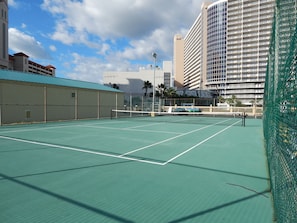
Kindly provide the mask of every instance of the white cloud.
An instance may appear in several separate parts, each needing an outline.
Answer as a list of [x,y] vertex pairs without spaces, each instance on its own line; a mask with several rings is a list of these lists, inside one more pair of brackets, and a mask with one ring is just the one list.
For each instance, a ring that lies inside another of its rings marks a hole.
[[107,63],[103,58],[84,56],[77,53],[72,53],[71,58],[68,58],[68,62],[64,65],[67,69],[72,71],[67,71],[65,74],[66,77],[71,79],[87,81],[101,83],[103,83],[103,71],[113,71],[134,70],[139,67],[136,65],[131,66],[128,60],[124,60],[121,58],[114,55],[110,56]]
[[[101,11],[101,16],[97,15],[93,15],[98,19],[96,25],[101,28],[93,31],[99,35],[116,36],[125,36],[133,39],[142,38],[149,35],[157,29],[162,29],[166,27],[178,31],[179,26],[188,24],[190,16],[200,10],[193,10],[189,0],[177,1],[179,0],[165,0],[161,1],[157,0],[146,0],[138,1],[140,0],[119,1],[113,0],[104,7]],[[93,6],[100,9],[100,3]],[[92,31],[91,27],[87,28]],[[85,1],[86,5],[89,1]]]
[[17,7],[18,5],[18,3],[14,0],[8,0],[8,3],[9,7]]
[[106,54],[110,49],[110,45],[108,44],[102,44],[102,46],[97,53],[100,55],[106,55]]
[[50,50],[54,52],[58,50],[57,49],[54,45],[50,45],[49,48]]
[[47,60],[52,58],[44,48],[40,42],[39,42],[33,37],[14,28],[9,28],[9,48],[15,52],[22,52],[26,54],[32,58],[39,59],[43,59]]
[[100,59],[93,57],[86,57],[82,56],[77,53],[73,53],[72,55],[72,59],[71,64],[73,64],[72,71],[67,74],[66,74],[68,78],[78,80],[88,81],[92,82],[103,83],[102,72],[106,67],[105,66]]
[[[137,66],[133,61],[152,61],[151,52],[158,52],[158,62],[165,60],[172,60],[173,52],[173,36],[178,33],[185,34],[200,13],[202,0],[110,0],[102,0],[98,1],[90,0],[82,0],[78,1],[70,0],[43,0],[42,9],[51,13],[56,23],[53,33],[49,36],[54,40],[67,45],[83,45],[93,50],[98,54],[98,58],[80,54],[73,54],[73,59],[67,62],[68,66],[74,65],[73,72],[66,74],[70,78],[100,82],[102,82],[102,73],[106,70],[127,70]],[[121,39],[125,39],[128,44],[121,48],[116,45]],[[101,56],[106,57],[101,60]]]
[[[161,1],[157,0],[114,0],[98,1],[88,0],[76,1],[66,0],[62,1],[58,0],[43,0],[42,9],[49,11],[57,18],[55,31],[52,35],[52,38],[66,44],[82,43],[90,46],[89,35],[97,36],[100,40],[114,39],[123,37],[131,39],[134,43],[140,39],[139,45],[144,39],[148,40],[151,39],[154,45],[166,53],[172,53],[172,47],[167,44],[165,48],[162,44],[168,42],[169,38],[172,42],[174,34],[182,32],[182,29],[189,28],[192,23],[199,13],[201,0],[165,0]],[[166,35],[157,36],[157,40],[152,40],[156,32],[164,33]]]

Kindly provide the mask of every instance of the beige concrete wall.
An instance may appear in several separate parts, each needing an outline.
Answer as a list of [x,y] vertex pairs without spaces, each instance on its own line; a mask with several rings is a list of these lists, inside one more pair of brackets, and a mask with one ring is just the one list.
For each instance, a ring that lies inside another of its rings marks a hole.
[[75,105],[76,95],[72,96],[73,92],[75,95],[76,91],[77,90],[70,88],[66,88],[60,87],[52,86],[46,88],[46,105],[47,109],[46,114],[47,120],[45,121],[66,120],[71,120],[75,119]]
[[77,118],[79,119],[98,118],[99,118],[98,110],[99,106],[98,107],[99,99],[99,92],[90,90],[86,90],[80,89],[77,94],[78,105],[77,110],[78,108],[77,114]]
[[109,118],[110,116],[111,109],[122,108],[124,103],[124,93],[110,92],[88,89],[71,88],[67,87],[51,86],[45,86],[41,84],[33,84],[18,82],[1,81],[0,84],[0,124],[42,122],[65,120],[88,119]]
[[100,92],[100,97],[99,99],[100,103],[100,107],[99,114],[100,112],[100,117],[110,117],[111,111],[111,109],[116,109],[116,107],[117,95],[110,92]]
[[1,83],[1,113],[2,123],[28,122],[36,121],[38,122],[43,121],[44,116],[43,115],[44,111],[43,100],[43,86],[34,86],[21,84],[5,83]]

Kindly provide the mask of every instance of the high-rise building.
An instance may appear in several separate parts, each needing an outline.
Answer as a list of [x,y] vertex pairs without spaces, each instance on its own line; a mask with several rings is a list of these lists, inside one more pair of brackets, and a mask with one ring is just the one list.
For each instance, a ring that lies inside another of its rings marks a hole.
[[174,52],[173,59],[174,63],[173,61],[174,66],[173,70],[174,76],[174,86],[176,86],[178,88],[182,88],[184,84],[184,66],[183,68],[184,60],[184,40],[182,36],[183,35],[177,34],[174,37],[174,45],[173,54]]
[[201,9],[201,13],[196,20],[185,37],[184,40],[184,87],[191,90],[198,89],[203,89],[203,83],[205,79],[206,75],[206,69],[207,47],[207,9],[210,3],[203,3]]
[[215,3],[211,4],[207,9],[207,62],[207,68],[206,81],[204,84],[204,88],[214,90],[220,95],[220,89],[225,87],[226,75],[226,69],[227,71],[226,62],[227,40],[227,0],[220,0]]
[[187,34],[184,39],[184,87],[191,89],[205,89],[214,91],[225,98],[232,98],[234,95],[238,100],[247,105],[255,103],[261,103],[263,98],[267,61],[269,50],[272,23],[275,0],[220,0],[213,3],[206,2],[202,4],[201,12]]
[[7,68],[8,66],[9,59],[8,52],[8,4],[7,0],[0,0],[0,14],[1,12],[0,19],[0,69]]
[[225,89],[220,88],[220,91],[227,97],[234,95],[245,104],[260,103],[263,99],[267,62],[269,50],[273,16],[275,0],[240,0],[228,0],[227,47],[227,72]]

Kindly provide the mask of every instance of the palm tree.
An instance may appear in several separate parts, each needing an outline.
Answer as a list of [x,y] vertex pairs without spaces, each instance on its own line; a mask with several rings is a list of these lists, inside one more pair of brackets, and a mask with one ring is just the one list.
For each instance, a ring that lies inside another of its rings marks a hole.
[[117,84],[113,83],[113,84],[110,82],[109,81],[109,86],[115,89],[119,89],[119,86]]
[[[171,88],[166,89],[164,93],[165,97],[170,98],[173,98],[177,96],[176,90],[174,88],[170,87]],[[171,107],[172,103],[172,100],[170,99],[169,98],[170,105]]]
[[112,88],[117,89],[119,89],[119,86],[118,85],[114,83],[112,86]]
[[220,95],[218,98],[219,103],[224,103],[226,100]]
[[176,90],[174,88],[170,87],[171,88],[166,89],[165,93],[164,91],[165,96],[171,98],[176,96],[177,94],[176,95]]
[[144,95],[146,98],[147,94],[148,89],[149,89],[153,87],[151,82],[147,81],[144,81],[144,85],[142,89],[146,90],[145,91]]
[[157,87],[158,93],[159,91],[159,95],[162,99],[165,95],[165,93],[167,89],[165,85],[163,84],[159,84]]
[[236,106],[237,102],[237,99],[235,95],[232,95],[232,97],[227,99],[228,100],[226,100],[228,104],[235,106]]

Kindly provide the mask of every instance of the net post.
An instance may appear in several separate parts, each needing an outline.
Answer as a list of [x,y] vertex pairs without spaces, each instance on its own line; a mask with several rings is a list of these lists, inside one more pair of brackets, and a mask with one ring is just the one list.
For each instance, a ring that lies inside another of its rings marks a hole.
[[115,110],[111,109],[110,114],[110,119],[113,119],[113,113],[115,113],[115,118],[119,118],[117,116],[117,110]]
[[0,104],[0,126],[2,126],[2,109]]
[[245,127],[245,123],[246,115],[244,111],[242,114],[242,126]]

